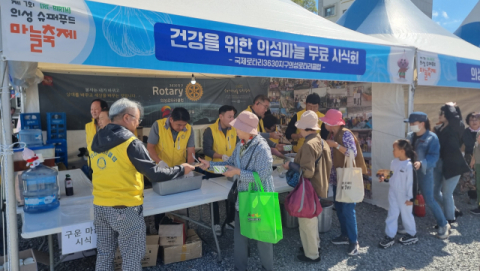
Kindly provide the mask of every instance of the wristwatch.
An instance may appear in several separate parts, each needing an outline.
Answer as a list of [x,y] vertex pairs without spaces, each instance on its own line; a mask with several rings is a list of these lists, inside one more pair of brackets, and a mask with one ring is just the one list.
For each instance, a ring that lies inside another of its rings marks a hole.
[[336,149],[339,150],[341,145],[338,143],[337,144]]

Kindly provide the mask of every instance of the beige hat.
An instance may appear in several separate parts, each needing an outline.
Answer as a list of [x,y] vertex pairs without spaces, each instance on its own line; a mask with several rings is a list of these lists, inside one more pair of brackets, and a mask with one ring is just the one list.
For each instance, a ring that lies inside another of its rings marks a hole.
[[295,126],[299,129],[304,129],[321,130],[321,129],[318,124],[318,117],[316,113],[314,111],[308,110],[303,113],[299,121],[296,122]]
[[242,111],[237,117],[237,118],[230,122],[230,125],[237,129],[250,134],[253,135],[257,135],[258,133],[257,128],[259,121],[258,117],[254,114],[252,112],[246,111]]

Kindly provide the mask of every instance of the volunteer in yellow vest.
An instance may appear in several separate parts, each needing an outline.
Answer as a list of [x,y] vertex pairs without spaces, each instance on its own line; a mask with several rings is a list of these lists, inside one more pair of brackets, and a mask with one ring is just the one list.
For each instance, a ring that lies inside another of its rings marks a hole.
[[267,133],[264,126],[263,118],[265,117],[265,113],[269,110],[270,102],[268,97],[264,95],[259,95],[254,98],[253,105],[248,106],[245,110],[246,111],[254,113],[258,117],[259,121],[257,129],[260,135],[266,139],[268,144],[271,148],[275,148],[279,150],[279,151],[283,151],[284,144],[277,144],[271,140],[274,139],[278,140],[282,136],[277,132]]
[[204,131],[203,142],[203,148],[206,160],[218,162],[227,161],[235,149],[237,141],[237,134],[235,128],[231,127],[230,123],[235,117],[237,110],[233,106],[225,105],[219,109],[219,117],[216,122],[211,125]]
[[[301,111],[294,115],[288,125],[287,129],[285,133],[287,139],[296,141],[297,143],[293,146],[293,150],[296,154],[299,151],[305,140],[298,129],[296,128],[295,123],[300,120],[302,115],[305,111],[310,110],[316,113],[319,119],[325,115],[319,112],[320,96],[315,93],[311,93],[313,94],[308,95],[306,99],[306,109]],[[322,139],[327,140],[328,132],[323,123],[319,120],[319,125],[321,128],[320,134]]]
[[185,108],[177,107],[172,111],[170,116],[156,121],[152,126],[149,134],[147,148],[151,157],[158,164],[161,160],[169,167],[182,164],[186,162],[191,163],[195,162],[193,156],[195,152],[194,136],[194,132],[192,128],[188,123],[190,120],[189,112]]
[[[231,126],[230,122],[234,120],[237,111],[233,106],[225,105],[219,108],[219,117],[216,122],[211,125],[204,131],[203,140],[203,150],[207,161],[213,161],[218,162],[227,161],[232,154],[237,144],[237,134],[236,129]],[[220,236],[221,232],[219,208],[218,202],[214,202],[213,205],[214,229],[217,235]],[[226,223],[231,223],[234,219],[235,212],[233,203],[229,205],[228,201],[225,201],[227,216]],[[208,178],[224,177],[222,174],[214,174],[213,171],[206,171],[205,174]],[[231,228],[231,225],[226,224]]]
[[87,149],[90,153],[91,151],[91,146],[93,139],[99,128],[97,124],[98,124],[98,120],[102,109],[104,109],[108,110],[109,108],[107,102],[103,100],[99,99],[96,99],[91,102],[90,114],[91,112],[92,121],[90,122],[85,125],[86,137]]
[[[269,115],[268,111],[263,120],[264,126],[266,132],[271,133],[279,132],[277,129],[278,120],[275,116],[270,113]],[[277,144],[279,143],[279,139],[269,139],[273,142]]]
[[122,98],[113,104],[109,112],[112,122],[102,129],[98,130],[92,142],[90,157],[93,169],[94,223],[97,235],[97,250],[96,271],[114,270],[114,255],[118,245],[123,258],[122,269],[138,271],[142,270],[141,261],[145,254],[146,234],[146,228],[143,215],[143,194],[144,184],[140,174],[146,175],[151,182],[158,182],[167,181],[187,174],[195,168],[188,164],[184,164],[169,168],[159,169],[150,157],[142,142],[135,137],[133,133],[141,121],[140,116],[141,107],[138,103]]
[[98,122],[97,122],[99,129],[103,129],[106,126],[111,123],[111,121],[109,117],[109,109],[102,109],[102,110],[99,115]]

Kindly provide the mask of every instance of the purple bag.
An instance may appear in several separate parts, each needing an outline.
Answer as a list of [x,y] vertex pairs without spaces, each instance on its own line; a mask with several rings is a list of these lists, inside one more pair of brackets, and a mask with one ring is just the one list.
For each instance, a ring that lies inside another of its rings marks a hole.
[[285,208],[289,214],[294,217],[305,218],[313,218],[318,216],[322,211],[322,207],[318,196],[309,179],[305,178],[301,175],[298,185],[294,189],[286,198],[284,204]]

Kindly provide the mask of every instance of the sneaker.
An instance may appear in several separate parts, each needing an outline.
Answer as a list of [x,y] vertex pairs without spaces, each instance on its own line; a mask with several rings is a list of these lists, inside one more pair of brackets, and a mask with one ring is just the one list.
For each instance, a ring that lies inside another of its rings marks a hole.
[[330,241],[332,242],[332,243],[336,245],[348,245],[350,243],[348,237],[344,236],[340,236]]
[[403,245],[410,245],[414,244],[418,242],[418,239],[416,235],[414,236],[412,236],[408,234],[399,239],[399,242]]
[[478,207],[475,209],[470,210],[470,213],[474,215],[480,215],[480,207]]
[[452,225],[453,224],[457,223],[457,222],[456,218],[455,220],[447,220],[448,224]]
[[221,226],[217,224],[215,226],[214,224],[214,229],[215,233],[217,236],[221,236],[222,232],[221,230]]
[[235,226],[235,221],[230,222],[232,223],[226,223],[225,228],[229,230],[234,230]]
[[[304,248],[303,247],[299,247],[299,252],[303,254],[304,254]],[[320,253],[320,248],[318,248],[318,252]]]
[[450,224],[447,223],[444,227],[439,227],[437,236],[438,238],[443,240],[448,238],[450,234],[449,232],[451,228]]
[[349,247],[347,253],[349,254],[347,255],[353,256],[358,255],[358,252],[359,246],[358,242],[354,243],[349,243]]
[[455,209],[455,219],[461,216],[463,216],[463,212],[460,210],[456,208]]
[[390,247],[394,245],[395,241],[395,239],[393,238],[391,238],[387,236],[385,236],[383,240],[379,243],[379,247],[385,249]]
[[316,263],[320,262],[321,259],[320,256],[316,259],[311,259],[307,257],[304,255],[298,255],[297,258],[300,262],[309,263]]

